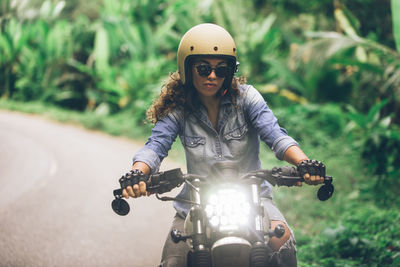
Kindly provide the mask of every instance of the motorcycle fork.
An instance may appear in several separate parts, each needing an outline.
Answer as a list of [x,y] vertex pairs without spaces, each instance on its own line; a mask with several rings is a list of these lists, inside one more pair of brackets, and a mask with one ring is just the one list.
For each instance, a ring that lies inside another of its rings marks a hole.
[[258,245],[265,244],[265,234],[263,222],[264,212],[263,208],[262,208],[260,199],[259,194],[260,188],[258,179],[255,177],[252,179],[250,179],[251,192],[252,198],[252,203],[254,215],[253,229],[251,239],[253,245]]
[[[188,266],[206,266],[208,267],[212,265],[211,260],[211,255],[207,238],[205,231],[204,220],[204,213],[201,207],[201,203],[200,194],[198,190],[192,190],[192,199],[197,205],[193,206],[190,211],[190,219],[192,223],[193,227],[193,232],[191,237],[192,241],[193,251],[188,256]],[[195,184],[200,181],[194,180]]]
[[[200,195],[199,191],[193,190],[192,191],[192,201],[198,204],[198,205],[193,206],[190,211],[190,219],[192,223],[193,227],[193,232],[192,237],[193,247],[194,251],[207,250],[208,248],[207,239],[205,231],[204,223],[204,213],[201,207],[201,202]],[[194,182],[197,183],[196,179]]]

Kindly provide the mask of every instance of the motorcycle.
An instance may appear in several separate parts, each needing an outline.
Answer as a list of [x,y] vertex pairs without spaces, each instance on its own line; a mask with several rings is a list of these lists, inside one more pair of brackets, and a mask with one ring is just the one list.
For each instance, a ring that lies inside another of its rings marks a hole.
[[[251,267],[266,266],[270,259],[271,251],[267,244],[270,237],[282,237],[286,231],[283,225],[279,225],[273,230],[264,229],[263,220],[265,215],[261,203],[260,193],[261,185],[265,180],[274,186],[293,186],[298,182],[305,181],[299,175],[295,167],[286,166],[267,170],[259,170],[248,173],[239,177],[235,177],[235,172],[228,172],[229,168],[216,168],[223,171],[217,174],[205,176],[190,174],[183,174],[179,168],[153,174],[146,178],[131,171],[120,178],[121,188],[113,191],[114,199],[112,203],[112,209],[119,215],[123,216],[129,213],[130,209],[129,204],[122,197],[122,189],[134,184],[141,180],[146,181],[147,191],[155,194],[160,201],[177,201],[192,204],[191,208],[185,219],[184,234],[174,229],[170,232],[173,242],[187,242],[190,248],[187,259],[187,266],[196,267],[247,266]],[[317,196],[319,200],[324,201],[330,198],[334,191],[333,180],[332,176],[325,176],[323,185],[319,188]],[[186,184],[190,189],[191,196],[190,200],[161,196],[160,195],[182,185]]]

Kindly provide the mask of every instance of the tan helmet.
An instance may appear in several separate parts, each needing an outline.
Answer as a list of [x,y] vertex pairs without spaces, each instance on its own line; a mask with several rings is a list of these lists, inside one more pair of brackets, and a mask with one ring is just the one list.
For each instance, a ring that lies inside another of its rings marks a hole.
[[217,25],[209,23],[203,23],[195,26],[188,30],[182,38],[179,45],[177,58],[178,68],[181,80],[184,85],[191,76],[189,62],[191,57],[196,56],[221,56],[227,58],[232,65],[232,78],[236,67],[237,52],[235,43],[231,35],[223,28]]

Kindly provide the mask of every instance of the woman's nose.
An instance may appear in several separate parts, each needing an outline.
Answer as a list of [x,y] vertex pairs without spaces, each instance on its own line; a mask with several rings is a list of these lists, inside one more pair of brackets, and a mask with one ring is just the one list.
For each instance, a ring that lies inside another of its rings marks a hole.
[[213,79],[213,80],[217,78],[216,73],[215,75],[215,71],[213,68],[211,72],[208,76],[208,79]]

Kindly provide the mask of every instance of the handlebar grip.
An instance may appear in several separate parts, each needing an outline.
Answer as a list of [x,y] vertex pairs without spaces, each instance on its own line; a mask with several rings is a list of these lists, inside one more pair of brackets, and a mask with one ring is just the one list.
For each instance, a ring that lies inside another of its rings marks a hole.
[[[305,181],[303,177],[295,176],[281,176],[277,178],[276,185],[281,186],[292,186],[296,185],[297,182],[303,182]],[[324,184],[331,184],[333,180],[332,176],[326,176],[324,179]]]
[[159,172],[148,176],[144,175],[138,175],[132,176],[130,172],[120,178],[120,182],[121,188],[114,190],[114,196],[118,198],[122,198],[122,190],[128,186],[132,186],[139,183],[141,181],[146,181],[146,191],[150,193],[156,193],[160,194],[171,191],[173,189],[181,185],[184,179],[183,173],[182,173],[181,169],[177,168],[163,172]]
[[162,194],[170,191],[175,188],[180,186],[183,182],[184,180],[184,176],[180,168],[176,168],[176,169],[169,170],[164,172],[159,172],[150,176],[150,177],[147,184],[147,191],[151,193],[155,193]]
[[[122,197],[122,192],[124,188],[118,188],[120,189],[116,189],[113,191],[113,195],[118,198],[122,198],[123,196]],[[152,182],[148,181],[146,183],[146,188],[151,187],[151,183]],[[154,193],[156,192],[152,192],[150,193]]]
[[304,182],[304,179],[302,177],[292,176],[282,176],[277,178],[276,183],[277,186],[289,186],[287,187],[293,186],[297,184],[297,182]]

